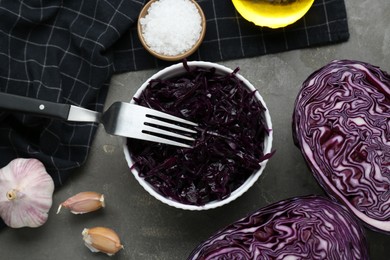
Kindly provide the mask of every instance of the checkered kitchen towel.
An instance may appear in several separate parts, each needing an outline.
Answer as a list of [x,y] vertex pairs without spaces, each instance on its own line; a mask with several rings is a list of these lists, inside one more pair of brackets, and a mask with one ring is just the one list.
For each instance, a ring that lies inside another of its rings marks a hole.
[[[52,101],[77,105],[98,111],[102,111],[110,78],[115,73],[160,67],[170,64],[155,59],[142,48],[137,36],[135,23],[140,10],[147,0],[53,0],[49,1],[33,0],[0,0],[0,91]],[[308,14],[298,22],[284,29],[273,30],[258,27],[244,20],[235,10],[230,0],[198,0],[207,18],[207,31],[205,39],[199,50],[188,59],[216,61],[248,57],[307,47],[334,43],[347,40],[349,36],[345,8],[343,0],[316,0]],[[96,124],[66,122],[18,114],[0,110],[0,167],[4,166],[17,157],[36,158],[42,161],[53,178],[57,187],[62,185],[72,171],[86,161],[92,140],[97,128]]]
[[[115,70],[114,46],[136,21],[139,13],[145,1],[135,0],[54,0],[48,1],[32,0],[26,1],[0,0],[0,91],[57,102],[81,106],[101,112],[105,99],[109,80]],[[37,158],[42,161],[58,186],[67,178],[70,171],[85,162],[97,125],[90,123],[78,123],[61,121],[0,111],[0,168],[16,157]]]
[[[226,60],[257,56],[272,53],[336,43],[348,40],[349,36],[347,17],[344,0],[315,0],[313,5],[306,15],[302,19],[291,25],[281,29],[272,29],[259,27],[241,17],[237,12],[230,0],[196,0],[204,11],[207,21],[207,27],[204,41],[197,52],[187,59],[190,60],[203,60],[216,62]],[[117,65],[117,70],[121,71],[136,70],[155,68],[166,66],[172,63],[155,59],[144,50],[138,38],[135,26],[127,36],[127,44],[120,46],[117,54],[125,61]]]

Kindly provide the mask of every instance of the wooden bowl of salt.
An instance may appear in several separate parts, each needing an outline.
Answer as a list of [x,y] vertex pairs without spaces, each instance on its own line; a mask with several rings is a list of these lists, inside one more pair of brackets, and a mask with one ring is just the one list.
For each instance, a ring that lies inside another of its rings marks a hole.
[[171,61],[179,61],[193,54],[198,48],[204,39],[206,28],[206,21],[202,8],[193,0],[150,0],[143,8],[139,14],[137,28],[139,38],[144,48],[152,55],[162,60]]

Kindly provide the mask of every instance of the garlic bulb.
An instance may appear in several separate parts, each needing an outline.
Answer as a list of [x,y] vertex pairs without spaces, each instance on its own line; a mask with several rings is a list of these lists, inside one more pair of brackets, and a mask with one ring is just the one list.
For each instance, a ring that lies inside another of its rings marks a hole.
[[48,212],[51,208],[54,189],[54,183],[51,177],[47,172],[43,164],[38,159],[27,159],[19,158],[13,160],[6,166],[0,170],[0,217],[4,220],[5,224],[13,228],[28,227],[38,227],[44,224],[47,220],[48,216]]

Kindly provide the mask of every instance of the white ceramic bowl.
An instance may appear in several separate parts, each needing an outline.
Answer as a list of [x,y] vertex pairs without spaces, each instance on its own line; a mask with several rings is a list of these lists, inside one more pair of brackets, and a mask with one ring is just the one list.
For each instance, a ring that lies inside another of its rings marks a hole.
[[[132,167],[134,163],[132,159],[126,144],[125,142],[124,148],[124,152],[126,160],[135,178],[143,188],[155,198],[166,204],[180,209],[191,210],[205,210],[215,208],[229,203],[237,198],[247,191],[258,179],[264,170],[268,160],[261,162],[260,165],[259,170],[253,173],[242,185],[232,192],[230,196],[222,200],[211,201],[204,205],[200,206],[184,204],[163,196],[159,193],[148,183],[141,177],[139,175],[136,167]],[[181,62],[161,70],[148,79],[137,91],[134,96],[138,97],[148,85],[149,81],[156,78],[165,79],[178,76],[185,73],[186,71]],[[217,73],[224,74],[232,73],[233,70],[224,66],[215,63],[200,61],[191,61],[187,63],[189,67],[193,67],[216,68]],[[263,105],[266,109],[265,114],[265,118],[268,128],[272,130],[271,118],[267,107],[261,95],[257,90],[255,96]],[[273,131],[271,130],[269,135],[265,137],[264,150],[264,154],[270,153],[271,151],[273,136]],[[256,89],[249,81],[239,74],[237,76],[252,92]],[[135,103],[132,99],[130,103]]]

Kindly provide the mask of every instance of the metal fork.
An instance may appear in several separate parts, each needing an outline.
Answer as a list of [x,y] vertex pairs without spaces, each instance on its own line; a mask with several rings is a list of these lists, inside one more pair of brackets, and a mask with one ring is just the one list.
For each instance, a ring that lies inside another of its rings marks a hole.
[[57,119],[80,122],[92,122],[101,123],[108,134],[167,144],[182,147],[190,148],[192,143],[195,139],[193,136],[197,133],[194,128],[197,124],[187,120],[152,109],[137,105],[124,102],[114,102],[103,114],[95,111],[72,105],[52,102],[0,92],[0,108]]

